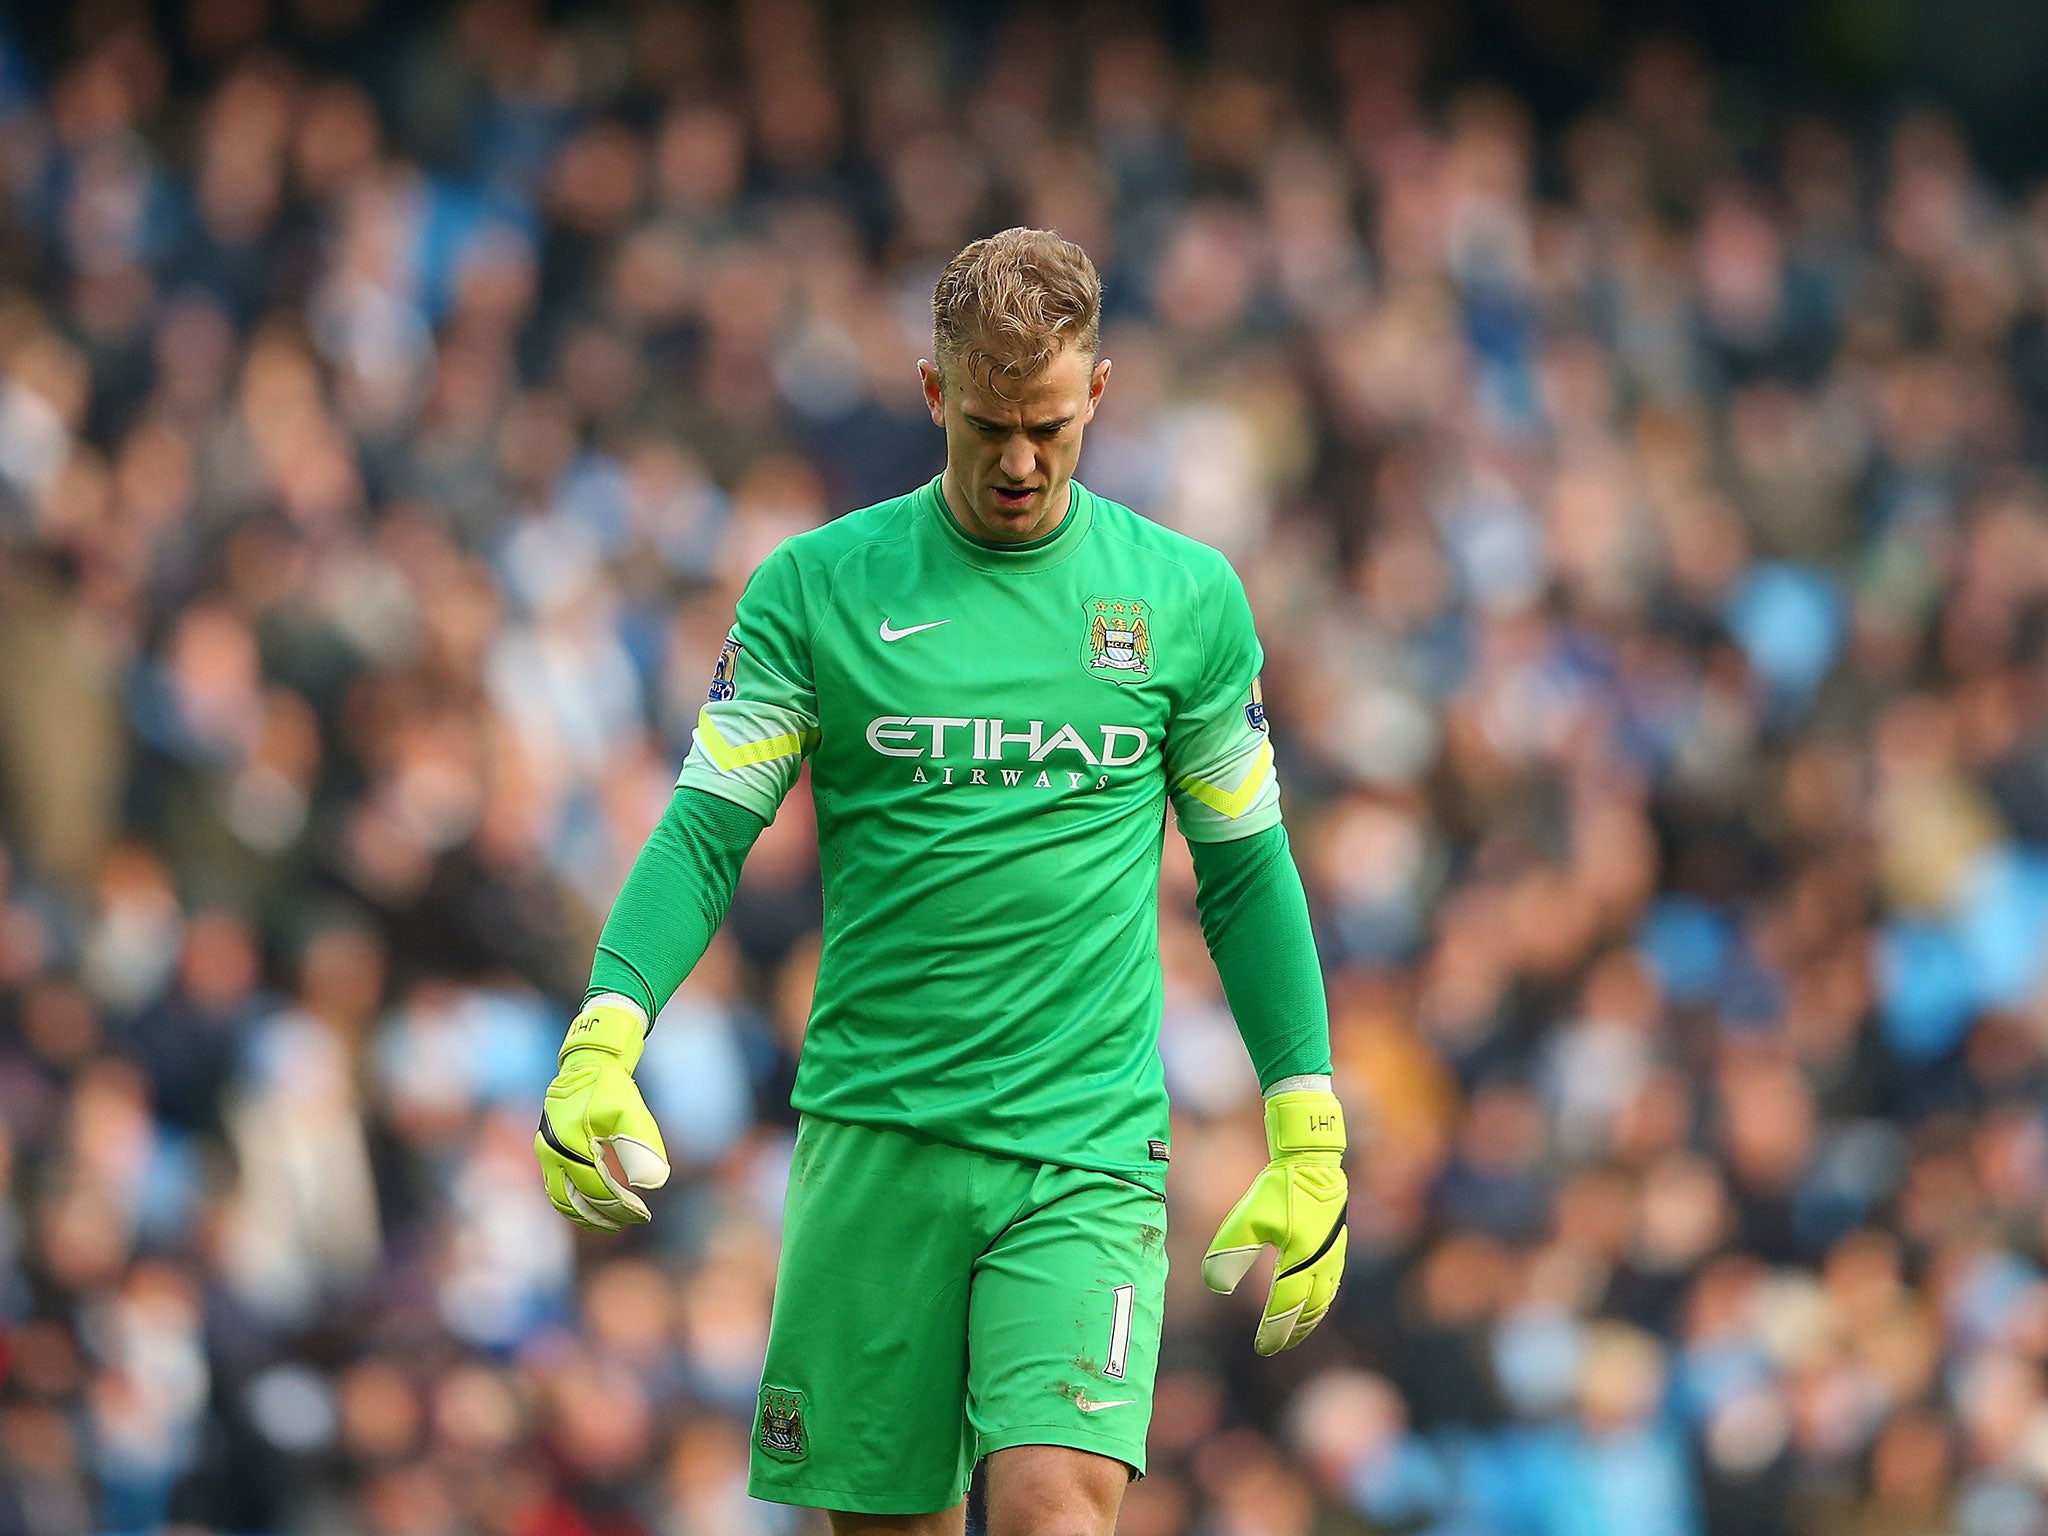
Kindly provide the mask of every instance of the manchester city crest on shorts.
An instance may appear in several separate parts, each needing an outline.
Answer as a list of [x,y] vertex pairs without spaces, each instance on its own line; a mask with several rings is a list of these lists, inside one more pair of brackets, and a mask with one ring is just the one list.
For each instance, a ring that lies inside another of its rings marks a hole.
[[758,1425],[758,1442],[762,1451],[782,1459],[797,1460],[807,1456],[806,1401],[802,1391],[765,1385],[761,1389]]
[[732,700],[735,695],[735,674],[738,654],[742,647],[735,633],[729,633],[724,642],[718,657],[708,693],[709,702],[720,702]]
[[1096,596],[1087,600],[1085,607],[1087,625],[1083,664],[1091,674],[1118,683],[1144,682],[1151,675],[1153,642],[1151,613],[1148,603],[1138,599]]

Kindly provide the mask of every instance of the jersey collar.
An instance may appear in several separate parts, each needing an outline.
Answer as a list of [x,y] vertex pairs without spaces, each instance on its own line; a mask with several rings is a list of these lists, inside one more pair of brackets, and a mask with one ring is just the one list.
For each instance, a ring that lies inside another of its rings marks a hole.
[[1047,568],[1067,558],[1084,540],[1093,520],[1096,498],[1076,479],[1070,481],[1071,497],[1068,513],[1053,531],[1024,544],[995,544],[975,538],[962,529],[945,504],[940,475],[927,484],[923,497],[930,519],[938,524],[948,548],[969,565],[993,572],[1020,572]]

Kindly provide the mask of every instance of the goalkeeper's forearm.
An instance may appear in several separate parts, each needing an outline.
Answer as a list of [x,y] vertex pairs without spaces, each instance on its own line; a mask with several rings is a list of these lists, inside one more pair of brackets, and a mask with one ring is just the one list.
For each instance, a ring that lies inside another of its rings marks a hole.
[[1228,842],[1190,844],[1198,884],[1197,903],[1204,936],[1221,978],[1225,994],[1265,1092],[1329,1087],[1331,1057],[1326,996],[1305,894],[1283,826],[1276,825],[1250,837]]
[[660,823],[642,848],[602,930],[585,999],[610,993],[633,1000],[651,1022],[702,956],[728,909],[745,857],[766,824],[758,815],[718,796],[693,788],[678,786]]

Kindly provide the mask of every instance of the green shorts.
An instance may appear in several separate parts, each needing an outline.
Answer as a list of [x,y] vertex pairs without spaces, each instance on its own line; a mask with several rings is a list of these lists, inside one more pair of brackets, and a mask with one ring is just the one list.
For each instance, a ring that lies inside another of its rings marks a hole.
[[1029,1443],[1069,1446],[1113,1457],[1143,1473],[1167,1270],[1164,1200],[1153,1192],[1113,1176],[971,1151],[903,1131],[804,1117],[791,1171],[770,1338],[752,1439],[750,1491],[756,1498],[854,1513],[915,1514],[949,1509],[964,1496],[975,1462],[996,1450]]

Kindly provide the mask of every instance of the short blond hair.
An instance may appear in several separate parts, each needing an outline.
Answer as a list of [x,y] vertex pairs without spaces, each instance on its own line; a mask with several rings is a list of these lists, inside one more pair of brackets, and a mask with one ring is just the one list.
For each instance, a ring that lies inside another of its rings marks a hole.
[[942,379],[957,364],[974,380],[1001,393],[1038,373],[1069,344],[1081,348],[1093,362],[1099,344],[1101,288],[1097,272],[1084,249],[1049,230],[1015,227],[970,243],[950,261],[935,286],[932,302],[935,352]]

